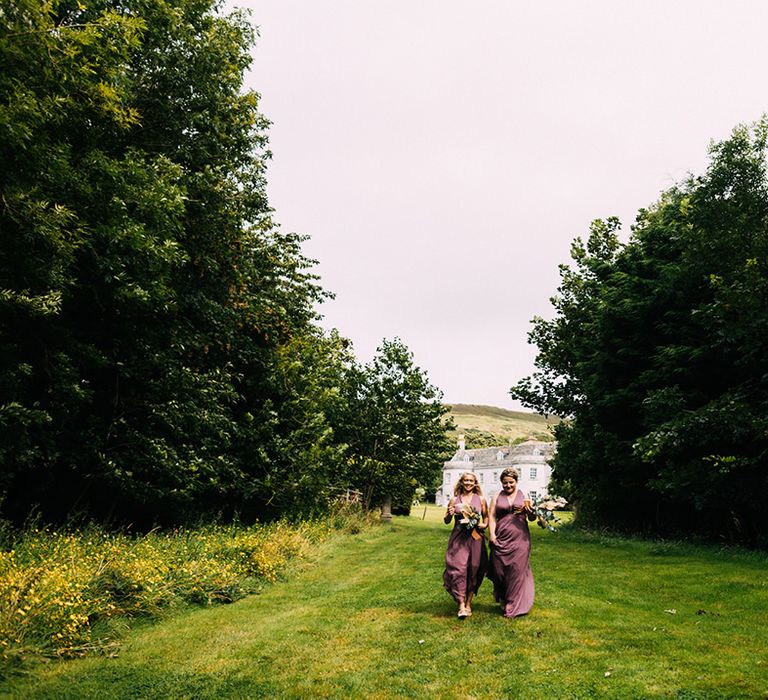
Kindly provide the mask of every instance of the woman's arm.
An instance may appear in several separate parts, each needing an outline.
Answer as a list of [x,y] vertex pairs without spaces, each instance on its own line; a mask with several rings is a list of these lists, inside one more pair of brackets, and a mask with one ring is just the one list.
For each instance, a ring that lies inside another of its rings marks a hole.
[[524,501],[525,505],[524,508],[524,512],[529,522],[533,522],[537,517],[533,508],[530,500],[528,494],[524,493]]
[[496,523],[495,512],[497,497],[497,495],[494,495],[491,500],[490,509],[489,507],[488,517],[489,539],[492,544],[495,544],[496,540]]
[[478,530],[485,530],[488,526],[488,510],[487,503],[484,498],[481,498],[481,519],[477,526]]
[[445,515],[444,516],[444,523],[447,524],[451,521],[454,515],[455,511],[454,502],[455,504],[455,498],[451,497],[448,503]]

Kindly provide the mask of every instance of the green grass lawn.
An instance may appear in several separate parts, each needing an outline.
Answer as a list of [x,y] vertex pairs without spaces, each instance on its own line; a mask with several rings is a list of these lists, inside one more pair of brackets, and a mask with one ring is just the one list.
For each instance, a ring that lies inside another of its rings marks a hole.
[[563,529],[554,535],[535,528],[532,563],[538,593],[532,614],[514,621],[501,618],[486,581],[467,621],[456,620],[454,603],[442,588],[443,555],[449,528],[441,523],[439,508],[422,506],[409,518],[322,546],[315,559],[288,580],[232,605],[196,610],[130,631],[117,658],[97,657],[38,665],[15,681],[6,697],[21,698],[274,698],[591,698],[768,698],[768,557],[755,553],[596,536]]

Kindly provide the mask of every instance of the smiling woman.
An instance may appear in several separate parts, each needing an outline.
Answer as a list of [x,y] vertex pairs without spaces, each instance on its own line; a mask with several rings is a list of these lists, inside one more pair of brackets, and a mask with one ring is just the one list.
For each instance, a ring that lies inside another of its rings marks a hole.
[[533,605],[535,592],[533,576],[530,566],[531,537],[527,520],[534,520],[535,516],[530,500],[526,494],[518,488],[519,474],[515,468],[507,468],[501,474],[502,493],[492,498],[489,514],[489,527],[491,551],[489,570],[489,576],[494,584],[494,596],[501,605],[504,617],[515,617],[527,614]]
[[464,472],[455,488],[455,496],[450,499],[444,517],[445,524],[455,521],[449,540],[445,558],[444,586],[458,604],[458,617],[462,619],[472,615],[471,603],[483,580],[487,561],[484,534],[487,524],[487,506],[476,476],[470,472]]

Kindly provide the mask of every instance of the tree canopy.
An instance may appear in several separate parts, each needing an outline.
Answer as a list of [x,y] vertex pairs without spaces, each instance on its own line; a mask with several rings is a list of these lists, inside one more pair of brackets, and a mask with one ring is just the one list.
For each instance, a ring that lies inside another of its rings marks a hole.
[[302,237],[280,232],[266,198],[267,120],[259,111],[259,95],[242,87],[255,35],[243,13],[222,14],[214,0],[88,0],[15,0],[0,11],[0,456],[0,490],[3,514],[19,521],[35,506],[48,518],[62,519],[75,510],[93,517],[146,524],[183,521],[206,513],[263,517],[289,509],[316,509],[328,484],[350,482],[343,416],[349,375],[359,376],[347,342],[317,329],[316,304],[326,296],[301,249]]
[[768,181],[766,177],[767,120],[753,126],[737,128],[728,140],[712,145],[709,169],[664,193],[656,204],[640,211],[627,244],[619,242],[617,219],[594,221],[586,241],[577,238],[571,249],[573,265],[561,267],[561,284],[553,300],[554,319],[535,318],[529,340],[537,346],[536,372],[513,387],[510,394],[538,411],[568,418],[554,429],[558,441],[553,488],[578,504],[580,517],[587,522],[629,529],[652,530],[659,533],[688,531],[754,543],[768,543],[761,502],[768,496],[768,333]]
[[382,343],[372,361],[366,365],[355,367],[349,375],[345,388],[344,413],[338,427],[339,436],[349,447],[349,465],[352,483],[363,492],[366,503],[380,503],[385,496],[392,496],[394,510],[409,510],[416,487],[420,485],[429,487],[436,484],[442,472],[442,464],[453,449],[446,433],[452,424],[442,417],[450,410],[441,403],[442,393],[430,383],[425,372],[414,364],[413,355],[399,339]]

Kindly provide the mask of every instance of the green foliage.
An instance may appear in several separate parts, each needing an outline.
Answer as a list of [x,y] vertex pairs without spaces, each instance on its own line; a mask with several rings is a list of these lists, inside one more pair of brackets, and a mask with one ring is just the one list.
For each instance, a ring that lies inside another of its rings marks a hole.
[[506,444],[505,436],[493,433],[469,428],[462,433],[465,439],[465,445],[467,449],[474,449],[502,445]]
[[428,381],[427,374],[413,363],[413,355],[399,339],[383,342],[373,360],[366,365],[354,367],[345,386],[345,404],[338,428],[338,434],[349,447],[348,464],[350,483],[363,493],[366,505],[381,503],[386,496],[391,496],[394,510],[409,511],[417,486],[432,486],[440,477],[443,462],[453,448],[444,433],[450,425],[442,418],[448,409],[441,404],[442,393]]
[[[164,508],[178,516],[207,491],[220,491],[237,469],[236,461],[211,448],[237,429],[231,410],[237,400],[235,368],[200,356],[202,350],[226,341],[236,314],[228,290],[238,283],[233,247],[248,234],[240,189],[261,172],[247,137],[259,121],[253,96],[240,96],[234,53],[244,56],[248,41],[236,22],[213,17],[206,3],[157,4],[22,2],[2,17],[2,62],[0,128],[2,207],[2,350],[2,431],[4,483],[11,515],[21,518],[30,504],[39,503],[47,514],[58,516],[75,505],[89,510],[152,517]],[[222,130],[213,127],[217,115],[230,122],[239,112],[241,140],[222,150]],[[208,103],[197,106],[194,130],[182,95],[205,96]],[[265,216],[263,204],[248,212],[255,221]]]
[[24,659],[40,654],[70,656],[110,649],[124,626],[118,623],[136,617],[159,619],[168,610],[187,604],[231,603],[286,576],[291,563],[306,558],[316,545],[339,533],[360,533],[375,521],[358,506],[341,503],[331,503],[324,518],[299,521],[280,520],[266,525],[213,525],[189,530],[153,531],[141,537],[107,531],[95,526],[73,531],[34,528],[4,532],[6,551],[0,551],[0,677]]
[[[241,13],[221,14],[216,1],[19,0],[0,12],[0,329],[0,497],[5,515],[20,523],[35,506],[48,520],[65,520],[72,511],[147,528],[155,523],[193,522],[200,516],[275,517],[282,513],[323,510],[329,489],[362,483],[371,497],[385,487],[404,492],[430,477],[440,445],[427,425],[439,412],[435,405],[415,406],[435,393],[409,364],[403,346],[391,345],[371,368],[358,368],[344,339],[317,330],[315,305],[325,297],[301,250],[302,237],[279,232],[266,199],[267,121],[258,110],[258,94],[241,90],[255,34]],[[371,427],[375,448],[361,433]]]
[[274,356],[269,375],[273,389],[270,400],[254,410],[252,421],[261,428],[245,436],[244,453],[257,457],[252,467],[252,500],[257,503],[261,513],[308,512],[325,507],[325,497],[333,487],[348,486],[345,464],[347,447],[338,437],[336,426],[346,407],[342,388],[355,363],[348,342],[334,333],[324,336],[318,332],[298,335],[282,346]]
[[39,505],[47,517],[62,517],[74,507],[96,515],[146,523],[184,519],[202,511],[229,510],[248,501],[241,494],[254,490],[254,456],[245,451],[264,431],[251,417],[283,396],[268,374],[279,361],[282,346],[309,329],[313,303],[323,295],[307,272],[298,236],[280,234],[272,224],[265,194],[266,120],[258,113],[257,94],[240,92],[253,36],[242,15],[218,16],[213,2],[103,2],[19,2],[1,17],[0,57],[6,69],[0,77],[1,228],[0,283],[0,458],[6,511],[21,520],[31,505]]
[[708,171],[663,194],[653,207],[640,211],[628,244],[619,244],[617,219],[595,222],[586,243],[577,238],[572,249],[574,267],[561,267],[562,283],[553,302],[557,315],[550,321],[535,319],[530,339],[538,349],[537,373],[514,386],[512,395],[537,410],[571,418],[555,428],[559,448],[554,463],[554,489],[578,503],[580,517],[596,523],[640,529],[696,531],[753,543],[767,543],[761,503],[768,494],[768,398],[768,334],[768,182],[766,178],[766,120],[752,128],[737,128],[729,140],[713,146]]
[[469,428],[464,430],[465,446],[468,449],[473,449],[505,445],[510,441],[505,436],[490,432]]

